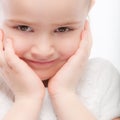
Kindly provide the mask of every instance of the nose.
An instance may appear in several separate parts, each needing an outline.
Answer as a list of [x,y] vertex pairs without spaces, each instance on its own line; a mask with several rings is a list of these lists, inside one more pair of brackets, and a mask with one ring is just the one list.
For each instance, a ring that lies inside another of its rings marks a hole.
[[30,52],[32,57],[36,59],[41,60],[52,59],[53,56],[55,51],[54,49],[54,45],[53,45],[51,40],[47,38],[44,37],[44,39],[42,38],[38,39],[40,40],[35,40],[35,41],[32,47],[31,48],[31,52]]

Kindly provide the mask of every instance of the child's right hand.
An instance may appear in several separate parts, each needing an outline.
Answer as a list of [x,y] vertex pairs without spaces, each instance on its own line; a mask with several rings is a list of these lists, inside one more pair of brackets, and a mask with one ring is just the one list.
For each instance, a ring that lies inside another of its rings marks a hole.
[[13,92],[15,96],[15,101],[19,99],[26,99],[24,98],[30,99],[28,98],[33,99],[31,98],[39,99],[37,98],[42,99],[44,97],[45,89],[43,84],[41,80],[40,79],[27,64],[16,55],[13,49],[12,42],[12,40],[10,39],[5,39],[4,43],[3,40],[3,33],[0,29],[0,71],[2,74],[2,76],[7,84]]

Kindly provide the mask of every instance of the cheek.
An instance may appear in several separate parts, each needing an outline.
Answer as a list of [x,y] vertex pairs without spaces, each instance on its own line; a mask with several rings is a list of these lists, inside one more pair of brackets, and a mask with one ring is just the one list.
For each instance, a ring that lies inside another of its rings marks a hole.
[[19,38],[14,38],[13,41],[13,47],[16,54],[20,57],[21,57],[25,54],[23,53],[27,53],[25,52],[29,50],[29,46],[27,42],[25,42],[23,38],[22,40]]
[[61,45],[60,44],[61,48],[59,46],[59,52],[62,60],[63,59],[67,59],[73,55],[75,53],[79,46],[80,40],[79,36],[77,39],[77,37],[73,39],[66,40],[66,42],[62,44],[62,42],[60,43]]
[[20,35],[16,34],[12,31],[9,29],[5,27],[3,28],[4,32],[5,36],[4,34],[6,40],[6,38],[11,38],[12,40],[13,48],[16,54],[17,54],[20,58],[24,52],[28,50],[26,49],[29,49],[29,44],[28,46],[29,42],[25,40],[25,38]]
[[30,47],[29,42],[26,42],[25,40],[18,37],[14,37],[16,36],[12,37],[13,44],[13,48],[17,56],[22,57],[26,52],[27,51],[28,51]]

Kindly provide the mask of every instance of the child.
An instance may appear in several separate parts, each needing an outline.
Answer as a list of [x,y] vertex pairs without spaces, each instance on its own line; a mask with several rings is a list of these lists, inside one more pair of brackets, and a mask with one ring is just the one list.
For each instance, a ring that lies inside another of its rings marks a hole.
[[94,2],[91,0],[1,0],[3,17],[1,23],[2,24],[0,32],[0,69],[1,73],[0,84],[0,119],[7,120],[80,120],[120,120],[120,76],[117,70],[108,61],[96,58],[88,61],[92,42],[91,41],[91,35],[88,22],[86,18]]

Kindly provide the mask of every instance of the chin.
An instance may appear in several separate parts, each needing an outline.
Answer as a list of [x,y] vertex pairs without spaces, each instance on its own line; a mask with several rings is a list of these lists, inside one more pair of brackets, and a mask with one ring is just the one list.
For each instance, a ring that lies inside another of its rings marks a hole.
[[65,61],[61,62],[61,63],[56,65],[53,67],[47,68],[49,69],[45,69],[41,68],[43,69],[38,69],[32,68],[35,73],[37,74],[41,81],[42,80],[43,81],[48,80],[55,76],[56,73],[60,70],[63,65],[64,65]]
[[44,71],[41,72],[40,71],[36,72],[36,73],[40,79],[41,80],[43,81],[51,79],[56,73],[58,71],[50,71],[42,72]]
[[43,81],[49,80],[49,79],[53,77],[51,76],[39,76],[39,78]]

